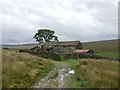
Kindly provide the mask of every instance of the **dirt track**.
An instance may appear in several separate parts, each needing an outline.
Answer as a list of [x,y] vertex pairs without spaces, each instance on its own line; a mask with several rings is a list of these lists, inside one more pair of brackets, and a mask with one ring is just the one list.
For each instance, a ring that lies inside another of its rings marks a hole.
[[66,64],[62,62],[55,61],[51,61],[56,65],[56,68],[55,68],[47,75],[32,86],[32,88],[66,88],[70,87],[70,80],[71,74],[67,73],[72,69],[70,68],[68,68],[70,67]]

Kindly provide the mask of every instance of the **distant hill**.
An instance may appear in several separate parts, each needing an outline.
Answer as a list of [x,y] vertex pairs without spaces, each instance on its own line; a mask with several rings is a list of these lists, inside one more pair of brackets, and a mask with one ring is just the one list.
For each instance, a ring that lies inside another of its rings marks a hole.
[[38,44],[21,44],[23,45],[18,45],[15,47],[13,48],[20,49],[30,49],[36,46]]
[[38,44],[26,44],[14,45],[6,44],[2,44],[2,48],[11,48],[24,49],[28,49],[33,47],[37,45]]
[[17,45],[12,45],[6,44],[0,44],[0,47],[2,45],[2,48],[11,48],[16,46]]
[[[83,49],[91,49],[95,52],[118,52],[118,40],[116,39],[114,40],[108,40],[100,41],[92,42],[88,42],[82,43],[83,47]],[[120,40],[120,39],[119,38],[119,40]]]

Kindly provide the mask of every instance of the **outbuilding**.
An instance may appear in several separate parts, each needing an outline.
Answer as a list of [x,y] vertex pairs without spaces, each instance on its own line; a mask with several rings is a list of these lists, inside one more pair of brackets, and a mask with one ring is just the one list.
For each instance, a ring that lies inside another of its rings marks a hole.
[[95,52],[93,50],[89,49],[84,49],[80,50],[75,50],[74,53],[86,53],[93,54]]

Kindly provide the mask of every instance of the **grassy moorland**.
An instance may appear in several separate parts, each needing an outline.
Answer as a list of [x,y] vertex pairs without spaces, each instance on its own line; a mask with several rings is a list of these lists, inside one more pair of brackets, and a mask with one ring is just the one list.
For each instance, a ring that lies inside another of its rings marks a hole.
[[97,59],[99,60],[93,59],[80,59],[78,60],[74,59],[70,59],[65,61],[63,61],[72,67],[72,69],[74,69],[76,73],[77,74],[73,75],[71,88],[72,87],[77,88],[81,88],[79,87],[83,88],[85,87],[86,88],[118,88],[118,62],[116,61],[111,61],[103,59]]
[[34,83],[38,81],[38,77],[41,78],[45,76],[53,67],[54,66],[53,63],[50,62],[50,60],[48,60],[35,56],[25,53],[19,53],[19,52],[4,50],[3,48],[2,53],[2,87],[5,88],[27,88],[29,87]]
[[81,59],[83,60],[79,60],[79,62],[77,66],[77,78],[80,82],[81,80],[85,81],[85,80],[89,82],[89,84],[87,86],[91,88],[118,88],[118,61],[101,60],[99,59],[100,60],[90,59]]
[[99,41],[93,42],[81,43],[83,44],[83,48],[86,49],[90,49],[95,50],[93,51],[97,53],[100,52],[117,52],[118,50],[118,40],[106,40],[104,41]]
[[98,55],[107,57],[114,58],[120,58],[118,56],[118,52],[103,52],[99,53],[95,53]]
[[12,48],[17,49],[30,49],[36,46],[38,44],[26,44],[22,45],[18,45]]
[[98,55],[106,56],[107,57],[118,58],[118,40],[104,40],[106,41],[101,41],[91,42],[81,43],[83,44],[83,48],[86,49],[91,49]]

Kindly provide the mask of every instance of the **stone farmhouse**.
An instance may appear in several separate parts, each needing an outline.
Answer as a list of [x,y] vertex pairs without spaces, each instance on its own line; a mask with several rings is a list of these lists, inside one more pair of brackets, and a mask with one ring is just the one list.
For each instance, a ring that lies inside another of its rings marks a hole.
[[39,44],[35,47],[30,50],[33,52],[41,52],[39,53],[46,52],[53,52],[57,54],[67,54],[72,53],[77,50],[81,50],[82,49],[82,45],[80,41],[66,41],[64,42],[53,42],[41,43]]

